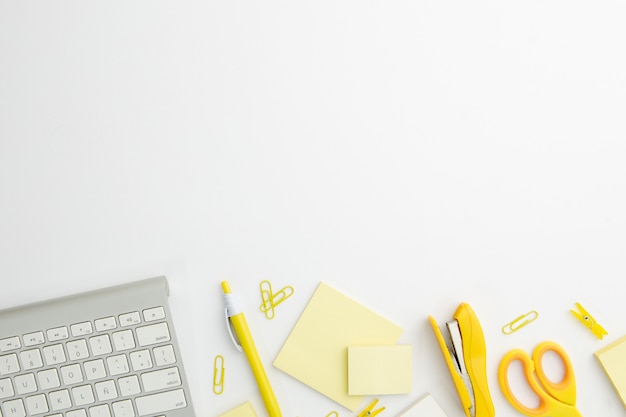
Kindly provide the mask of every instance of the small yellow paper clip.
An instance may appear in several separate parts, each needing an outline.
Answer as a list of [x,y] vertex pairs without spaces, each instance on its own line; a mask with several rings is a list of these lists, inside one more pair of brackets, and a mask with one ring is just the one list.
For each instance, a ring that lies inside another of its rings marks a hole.
[[596,319],[589,314],[586,309],[584,309],[580,303],[576,302],[575,304],[579,311],[570,310],[571,313],[586,327],[599,339],[602,339],[604,335],[608,335],[608,333],[602,326],[597,323]]
[[327,417],[339,417],[339,415],[337,411],[333,411],[329,412],[326,416]]
[[362,411],[358,414],[358,417],[373,417],[382,412],[385,408],[386,407],[382,407],[375,410],[373,410],[374,406],[378,403],[379,399],[376,399]]
[[224,380],[225,372],[224,363],[224,359],[222,355],[217,355],[214,360],[213,388],[213,392],[218,395],[222,394],[224,389]]
[[509,323],[508,323],[502,327],[502,332],[507,335],[511,334],[530,323],[537,319],[539,315],[537,311],[534,310],[522,315],[521,315]]
[[291,296],[294,292],[293,286],[287,286],[275,293],[272,292],[272,286],[270,282],[265,280],[260,283],[260,288],[262,300],[262,304],[260,306],[260,310],[265,314],[268,319],[273,319],[275,316],[274,308]]

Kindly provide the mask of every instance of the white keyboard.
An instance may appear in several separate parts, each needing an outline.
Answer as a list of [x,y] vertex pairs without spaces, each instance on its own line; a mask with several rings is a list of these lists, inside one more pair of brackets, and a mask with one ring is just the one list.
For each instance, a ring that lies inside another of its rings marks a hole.
[[136,417],[153,416],[194,417],[194,412],[167,300],[168,290],[166,277],[159,277],[0,311],[0,417]]

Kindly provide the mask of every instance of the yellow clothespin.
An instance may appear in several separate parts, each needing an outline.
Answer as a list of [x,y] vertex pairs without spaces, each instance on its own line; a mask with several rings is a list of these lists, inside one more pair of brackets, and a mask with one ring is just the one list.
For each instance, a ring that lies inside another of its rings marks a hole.
[[589,314],[586,309],[584,309],[580,303],[576,302],[575,304],[579,311],[570,310],[571,313],[586,327],[594,334],[597,338],[602,339],[604,335],[608,335],[608,333],[602,326],[597,323],[596,319]]
[[260,288],[262,300],[262,304],[260,306],[260,310],[264,313],[268,319],[273,319],[275,315],[274,308],[295,293],[293,287],[289,286],[284,287],[276,293],[272,293],[272,286],[270,282],[265,280],[260,283]]
[[224,359],[222,355],[217,355],[214,360],[213,388],[214,393],[218,395],[222,394],[224,389],[224,378],[225,372],[224,363]]
[[358,417],[373,417],[382,412],[385,408],[386,407],[382,407],[375,410],[373,410],[374,406],[378,403],[379,399],[376,399],[362,411],[358,414]]

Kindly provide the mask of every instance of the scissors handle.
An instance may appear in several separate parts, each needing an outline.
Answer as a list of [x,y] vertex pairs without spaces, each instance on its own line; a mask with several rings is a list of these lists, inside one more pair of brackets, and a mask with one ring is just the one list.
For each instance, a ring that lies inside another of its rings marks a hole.
[[[576,383],[572,363],[569,357],[563,348],[556,342],[546,341],[539,344],[533,352],[533,359],[538,379],[551,396],[566,404],[575,405],[576,401]],[[543,356],[550,351],[556,353],[563,363],[565,371],[563,379],[559,382],[553,382],[547,376],[543,368]]]
[[[533,374],[534,368],[533,362],[529,355],[524,351],[520,349],[513,349],[506,354],[501,361],[499,367],[498,376],[499,384],[505,397],[513,407],[522,413],[528,416],[547,416],[551,408],[548,400],[548,396],[538,384]],[[508,379],[508,369],[512,362],[517,360],[521,361],[525,377],[533,392],[537,394],[540,400],[539,406],[535,408],[528,407],[518,400],[511,390]]]
[[[505,397],[515,409],[528,416],[539,417],[581,417],[580,413],[575,406],[575,383],[572,364],[566,353],[560,346],[553,342],[543,342],[534,350],[532,359],[524,350],[515,349],[507,353],[501,360],[498,375],[499,383]],[[517,359],[521,362],[525,378],[531,389],[539,398],[539,405],[535,408],[527,407],[516,398],[509,385],[508,376],[509,365]],[[543,369],[542,362],[544,354],[549,351],[554,351],[563,361],[565,368],[565,375],[562,381],[555,383],[548,379]]]

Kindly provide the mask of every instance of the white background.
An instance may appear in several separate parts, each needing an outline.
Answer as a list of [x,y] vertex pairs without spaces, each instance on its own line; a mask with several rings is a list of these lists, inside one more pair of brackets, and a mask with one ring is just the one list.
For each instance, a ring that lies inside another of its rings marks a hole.
[[[354,415],[270,365],[319,282],[323,280],[405,328],[401,341],[413,346],[413,393],[379,398],[390,417],[429,391],[450,417],[464,416],[427,320],[428,314],[445,323],[462,300],[473,306],[485,330],[491,391],[498,416],[520,416],[505,400],[496,380],[499,360],[513,346],[529,350],[542,340],[556,340],[570,353],[576,371],[579,409],[584,416],[625,416],[625,410],[592,353],[626,333],[622,294],[626,265],[626,122],[626,5],[620,1],[262,1],[0,1],[0,269],[3,307],[163,274],[170,278],[172,306],[198,417],[214,417],[249,399],[260,417],[267,416],[244,356],[233,348],[225,328],[219,282],[227,278],[241,300],[285,417],[324,417],[333,409],[342,417]],[[275,289],[292,284],[296,294],[278,308],[272,322],[259,311],[259,282],[270,278]],[[610,333],[600,342],[567,312],[579,300]],[[534,308],[541,315],[536,322],[508,337],[499,330],[505,323]],[[213,358],[219,353],[226,358],[225,394],[212,394]]]

